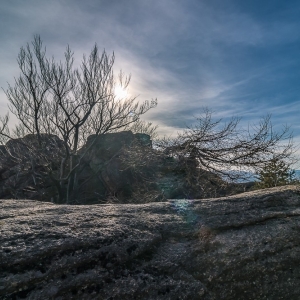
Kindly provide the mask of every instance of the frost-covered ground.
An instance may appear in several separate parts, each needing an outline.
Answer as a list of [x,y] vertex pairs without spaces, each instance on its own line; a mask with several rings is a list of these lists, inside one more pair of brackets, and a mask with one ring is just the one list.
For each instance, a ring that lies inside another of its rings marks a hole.
[[300,300],[300,189],[296,186],[285,186],[271,189],[260,190],[223,198],[196,200],[170,200],[166,202],[135,205],[131,204],[105,205],[58,205],[28,200],[0,200],[0,299],[112,299],[116,300],[137,299],[190,299],[203,299],[207,300],[220,299],[273,299]]

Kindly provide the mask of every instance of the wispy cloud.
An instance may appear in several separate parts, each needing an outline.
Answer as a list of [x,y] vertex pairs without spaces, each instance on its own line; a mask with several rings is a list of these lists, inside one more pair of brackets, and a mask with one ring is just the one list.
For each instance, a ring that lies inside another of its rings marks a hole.
[[[300,129],[297,123],[299,92],[296,87],[300,76],[300,60],[298,55],[300,22],[297,16],[300,9],[300,4],[293,0],[293,5],[283,4],[277,8],[275,4],[269,7],[262,3],[259,9],[245,1],[181,1],[173,0],[151,1],[130,0],[125,2],[114,0],[93,0],[86,2],[77,0],[47,1],[28,0],[15,5],[8,1],[2,4],[0,15],[1,37],[0,62],[0,85],[5,88],[7,81],[13,82],[13,77],[18,75],[16,59],[20,47],[31,41],[34,34],[41,34],[50,55],[61,58],[66,45],[70,44],[75,53],[76,60],[80,61],[83,53],[88,53],[95,42],[110,53],[115,50],[116,57],[115,70],[122,69],[126,73],[132,73],[131,94],[140,95],[139,100],[158,98],[158,107],[149,112],[144,118],[159,124],[161,134],[168,134],[184,128],[185,124],[193,121],[193,116],[199,114],[203,107],[210,107],[218,118],[228,119],[232,116],[242,116],[245,124],[258,119],[268,113],[272,113],[275,123],[292,123],[296,136],[300,136]],[[0,102],[1,114],[5,114],[6,99],[4,93],[0,91]],[[269,14],[261,14],[265,9]]]

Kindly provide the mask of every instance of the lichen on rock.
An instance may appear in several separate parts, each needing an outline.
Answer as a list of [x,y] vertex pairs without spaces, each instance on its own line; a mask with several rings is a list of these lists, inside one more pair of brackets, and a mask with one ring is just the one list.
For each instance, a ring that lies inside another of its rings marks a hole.
[[135,205],[129,204],[72,206],[68,205],[58,205],[29,200],[0,200],[0,299],[7,299],[197,299],[300,299],[300,190],[295,185],[251,192],[223,198],[196,200],[170,200],[166,202]]

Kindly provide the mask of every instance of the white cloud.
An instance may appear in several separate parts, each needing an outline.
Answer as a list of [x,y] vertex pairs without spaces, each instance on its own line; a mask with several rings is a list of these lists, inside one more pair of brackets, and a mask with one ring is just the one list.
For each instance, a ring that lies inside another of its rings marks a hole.
[[[233,5],[214,6],[210,1],[141,1],[133,0],[125,3],[109,0],[81,2],[65,0],[58,2],[29,0],[16,6],[7,1],[3,6],[6,16],[0,22],[1,28],[7,28],[7,32],[2,34],[2,43],[0,51],[0,86],[6,88],[6,80],[13,84],[13,77],[18,75],[16,59],[20,47],[31,41],[35,33],[41,34],[49,53],[59,59],[68,43],[74,51],[78,63],[81,59],[83,53],[88,53],[96,41],[101,51],[104,47],[110,54],[114,50],[116,54],[115,70],[123,69],[124,73],[132,73],[132,82],[129,93],[140,95],[139,101],[158,97],[158,107],[148,112],[143,118],[159,124],[163,133],[171,134],[193,120],[193,115],[197,115],[203,107],[207,106],[213,109],[217,118],[226,118],[239,115],[245,119],[245,124],[251,120],[255,120],[269,112],[273,114],[276,122],[291,121],[296,127],[297,119],[295,111],[299,110],[297,104],[286,104],[278,97],[273,107],[260,89],[256,90],[256,83],[271,75],[275,83],[281,67],[295,62],[298,58],[286,58],[281,61],[256,63],[255,59],[246,52],[242,57],[243,49],[257,49],[297,40],[295,33],[299,27],[298,23],[288,20],[264,23],[239,10]],[[4,114],[6,99],[4,93],[0,91],[0,114]],[[250,63],[240,66],[249,59]]]

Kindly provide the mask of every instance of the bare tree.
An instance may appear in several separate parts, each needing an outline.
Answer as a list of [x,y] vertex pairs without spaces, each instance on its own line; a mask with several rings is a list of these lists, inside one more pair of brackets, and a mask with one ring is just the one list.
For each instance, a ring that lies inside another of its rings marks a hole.
[[[88,149],[79,155],[78,150],[85,144],[87,137],[93,135],[95,140],[100,135],[111,132],[115,132],[128,127],[139,121],[140,116],[158,104],[156,100],[146,101],[141,104],[138,103],[136,97],[126,97],[120,100],[115,93],[115,88],[119,86],[126,89],[130,82],[130,76],[126,77],[122,72],[116,77],[113,72],[114,54],[110,56],[104,51],[100,54],[97,45],[94,46],[89,56],[84,56],[79,69],[74,68],[74,58],[73,53],[69,47],[66,48],[64,62],[57,62],[52,58],[47,58],[45,49],[39,36],[35,36],[32,45],[27,44],[26,48],[21,48],[18,58],[18,62],[21,74],[15,81],[13,86],[9,85],[5,92],[10,103],[9,110],[18,118],[19,122],[11,132],[8,127],[8,116],[1,119],[1,125],[0,135],[2,139],[14,139],[30,135],[36,136],[36,142],[30,143],[23,139],[18,144],[25,144],[29,154],[33,173],[37,173],[35,169],[37,158],[43,166],[43,170],[51,180],[57,190],[57,203],[69,203],[76,190],[78,172],[82,166],[82,161]],[[49,149],[56,144],[57,155],[49,155]],[[63,142],[58,148],[57,141],[54,137],[58,137]],[[49,140],[53,144],[49,146]],[[93,143],[89,143],[92,148]]]
[[261,168],[270,160],[275,158],[280,160],[290,158],[293,152],[292,136],[289,132],[289,128],[285,126],[281,132],[275,132],[271,123],[270,116],[265,117],[258,125],[250,127],[246,130],[239,127],[240,118],[232,118],[229,122],[222,125],[222,120],[213,121],[211,111],[205,110],[204,114],[197,118],[197,124],[194,126],[189,126],[174,139],[166,138],[160,140],[157,144],[158,148],[168,155],[176,158],[180,162],[186,164],[188,169],[193,170],[196,168],[205,172],[208,171],[229,179],[235,180],[247,176],[246,170],[256,170]]
[[[246,186],[233,183],[242,180],[248,180],[253,177],[253,173],[263,167],[275,157],[278,159],[291,160],[294,149],[288,127],[283,127],[281,132],[275,132],[269,116],[265,117],[258,125],[244,129],[239,126],[240,118],[232,118],[228,123],[224,123],[220,120],[214,121],[210,110],[205,110],[204,114],[199,117],[195,126],[189,126],[175,138],[165,138],[155,141],[155,148],[149,148],[141,147],[137,142],[124,149],[121,158],[124,169],[132,169],[137,178],[132,198],[141,199],[145,198],[145,194],[150,196],[151,201],[164,198],[163,191],[159,189],[159,185],[168,185],[172,186],[171,190],[187,198],[200,198],[215,197],[243,191]],[[177,180],[173,180],[176,176]]]

